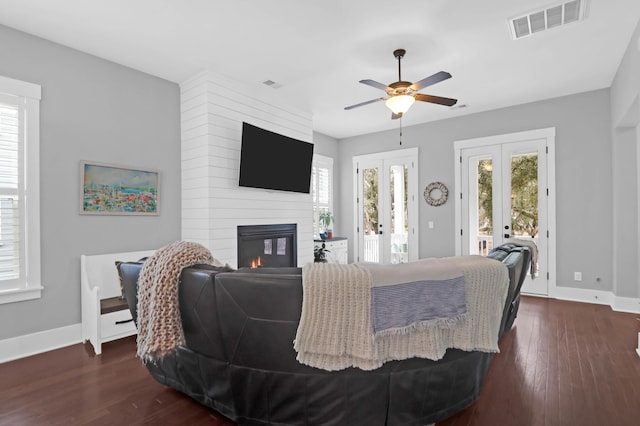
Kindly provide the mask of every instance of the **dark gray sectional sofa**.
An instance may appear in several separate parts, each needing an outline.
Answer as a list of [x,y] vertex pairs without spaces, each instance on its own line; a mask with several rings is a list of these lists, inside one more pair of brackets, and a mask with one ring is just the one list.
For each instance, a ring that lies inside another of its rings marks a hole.
[[[145,364],[152,376],[159,382],[184,393],[241,425],[318,425],[327,426],[424,425],[444,419],[472,404],[479,396],[493,354],[449,349],[440,361],[416,358],[389,362],[373,372],[352,368],[339,371],[327,371],[299,364],[293,346],[302,305],[302,283],[301,268],[267,268],[229,272],[212,266],[197,265],[183,270],[179,289],[180,309],[186,344],[158,362]],[[520,287],[528,270],[531,256],[528,248],[505,245],[495,248],[488,256],[504,263],[509,271],[510,284],[500,329],[500,335],[511,328],[518,311]],[[136,321],[136,286],[142,263],[121,263],[119,268],[129,306]]]

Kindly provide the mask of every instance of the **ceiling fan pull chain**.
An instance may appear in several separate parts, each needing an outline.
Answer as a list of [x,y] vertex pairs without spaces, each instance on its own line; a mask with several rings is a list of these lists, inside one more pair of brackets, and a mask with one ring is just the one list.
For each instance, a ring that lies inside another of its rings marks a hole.
[[402,143],[402,118],[401,116],[399,120],[400,124],[400,139],[399,144],[401,147]]

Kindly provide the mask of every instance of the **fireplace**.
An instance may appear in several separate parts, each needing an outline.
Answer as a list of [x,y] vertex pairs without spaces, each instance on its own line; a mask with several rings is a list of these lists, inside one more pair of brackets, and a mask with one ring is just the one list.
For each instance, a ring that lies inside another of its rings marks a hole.
[[237,226],[238,248],[238,268],[245,267],[282,267],[297,266],[297,224],[275,224],[273,225],[263,225]]

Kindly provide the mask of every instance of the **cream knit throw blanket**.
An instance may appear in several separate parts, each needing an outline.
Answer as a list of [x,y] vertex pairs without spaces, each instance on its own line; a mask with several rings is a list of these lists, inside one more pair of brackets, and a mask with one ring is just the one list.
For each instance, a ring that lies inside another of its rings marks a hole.
[[530,265],[530,277],[535,280],[538,269],[538,248],[534,241],[532,240],[521,238],[510,238],[505,241],[505,243],[510,243],[516,245],[516,246],[527,247],[529,248],[531,254]]
[[208,249],[198,243],[182,241],[178,241],[165,246],[158,250],[144,262],[138,281],[137,327],[138,331],[137,344],[137,354],[143,362],[156,361],[170,353],[185,342],[179,309],[178,288],[180,274],[185,267],[197,264],[214,264],[214,259]]
[[465,278],[467,315],[451,327],[443,327],[436,320],[433,326],[416,327],[405,333],[385,334],[374,336],[371,319],[371,279],[365,268],[357,264],[330,264],[326,263],[306,264],[303,269],[303,295],[302,312],[294,344],[298,361],[303,364],[331,371],[354,367],[364,370],[372,370],[378,368],[388,361],[417,357],[439,360],[444,356],[447,348],[456,348],[469,351],[499,352],[498,342],[500,322],[508,289],[508,270],[502,262],[480,256],[462,256],[440,259],[461,270]]

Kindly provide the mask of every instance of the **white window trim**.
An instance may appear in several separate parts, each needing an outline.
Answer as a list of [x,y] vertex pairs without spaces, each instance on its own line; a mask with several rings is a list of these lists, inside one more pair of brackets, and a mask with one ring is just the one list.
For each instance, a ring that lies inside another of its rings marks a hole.
[[40,114],[41,85],[31,83],[0,76],[0,93],[22,97],[26,100],[25,129],[26,191],[25,207],[27,214],[25,227],[26,239],[26,263],[27,279],[26,284],[18,287],[3,287],[0,282],[0,304],[40,298],[43,288],[41,280],[40,234],[40,203],[39,178]]

